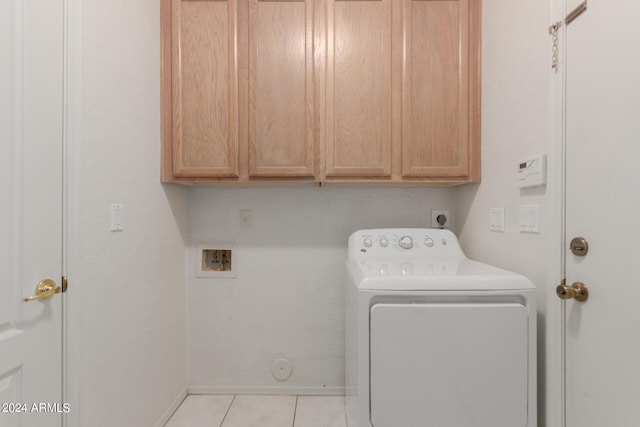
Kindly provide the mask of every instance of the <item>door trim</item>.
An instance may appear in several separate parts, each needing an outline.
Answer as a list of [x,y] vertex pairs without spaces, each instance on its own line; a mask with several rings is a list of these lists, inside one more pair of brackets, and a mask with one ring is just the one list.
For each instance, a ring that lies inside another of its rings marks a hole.
[[[550,201],[549,205],[555,210],[551,215],[556,223],[549,227],[550,234],[548,238],[551,250],[548,259],[549,265],[546,296],[547,312],[545,341],[546,347],[546,369],[544,381],[546,385],[544,394],[546,413],[542,415],[548,427],[566,427],[565,344],[565,304],[555,295],[555,287],[560,284],[565,275],[566,219],[565,193],[566,189],[566,63],[566,25],[561,25],[558,31],[559,48],[558,57],[558,67],[553,69],[549,65],[550,114],[550,126],[549,159],[554,159],[548,164],[549,183],[548,188]],[[563,21],[566,14],[566,0],[552,0],[550,14],[551,22]],[[549,59],[551,62],[551,50],[549,50]]]
[[80,288],[76,285],[81,283],[80,273],[81,261],[81,227],[76,226],[80,224],[81,212],[81,121],[81,100],[82,86],[81,82],[82,44],[82,15],[81,0],[62,0],[64,13],[64,39],[63,127],[63,275],[69,279],[70,287],[63,295],[63,365],[62,369],[63,381],[63,400],[70,405],[71,411],[63,416],[63,426],[80,426],[82,408],[79,404],[80,400],[81,368],[82,364],[81,355],[81,299]]

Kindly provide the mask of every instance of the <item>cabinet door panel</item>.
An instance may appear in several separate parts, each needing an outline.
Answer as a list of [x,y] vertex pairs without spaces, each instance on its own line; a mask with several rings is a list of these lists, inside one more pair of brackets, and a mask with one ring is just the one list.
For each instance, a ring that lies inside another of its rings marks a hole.
[[326,133],[326,173],[328,177],[352,176],[373,177],[388,177],[391,173],[391,128],[392,114],[391,110],[392,56],[391,42],[392,20],[392,0],[362,1],[345,1],[327,0],[327,30]]
[[249,172],[251,176],[314,176],[314,132],[313,17],[313,0],[250,0],[249,11]]
[[205,177],[210,176],[234,177],[238,175],[238,104],[236,47],[237,33],[237,0],[221,1],[188,1],[172,0],[172,36],[173,144],[173,172],[176,177]]
[[404,39],[406,54],[403,61],[403,90],[402,169],[404,177],[461,177],[469,175],[469,0],[444,1],[434,0],[404,0]]

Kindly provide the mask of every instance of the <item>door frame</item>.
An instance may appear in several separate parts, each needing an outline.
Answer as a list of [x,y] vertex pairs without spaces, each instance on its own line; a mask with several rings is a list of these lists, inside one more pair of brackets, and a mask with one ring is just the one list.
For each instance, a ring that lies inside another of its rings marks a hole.
[[[566,0],[550,0],[550,24],[562,22],[558,30],[558,67],[554,69],[549,65],[549,85],[550,96],[549,117],[550,129],[548,173],[548,191],[550,214],[547,223],[549,227],[549,245],[551,249],[547,258],[547,281],[546,294],[547,312],[545,344],[546,342],[545,403],[546,413],[544,418],[547,427],[566,427],[566,410],[565,335],[565,303],[556,296],[555,289],[565,276],[566,244],[566,94],[566,26],[564,22],[567,7]],[[551,60],[553,41],[550,34],[549,39],[549,64]]]
[[82,301],[81,273],[82,269],[81,225],[81,167],[82,163],[81,124],[81,101],[82,85],[81,81],[82,47],[82,0],[62,0],[64,13],[64,45],[63,124],[63,272],[69,282],[69,286],[63,300],[63,376],[63,400],[70,405],[70,412],[63,415],[63,427],[79,426],[82,418],[80,405],[82,362],[82,331],[81,327]]

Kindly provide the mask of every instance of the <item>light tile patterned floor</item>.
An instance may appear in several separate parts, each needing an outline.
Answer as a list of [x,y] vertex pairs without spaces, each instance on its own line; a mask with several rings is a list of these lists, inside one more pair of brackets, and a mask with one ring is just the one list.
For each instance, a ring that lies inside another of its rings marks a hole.
[[216,395],[189,395],[174,414],[165,427],[307,427],[346,427],[344,411],[344,398],[336,396],[292,396]]

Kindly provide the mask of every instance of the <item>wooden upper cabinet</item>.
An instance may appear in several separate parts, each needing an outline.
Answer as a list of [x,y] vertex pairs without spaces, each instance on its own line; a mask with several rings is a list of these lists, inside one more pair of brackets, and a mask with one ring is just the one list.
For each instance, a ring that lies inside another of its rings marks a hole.
[[480,133],[480,0],[326,0],[326,176],[327,180],[372,180],[394,182],[418,181],[444,183],[461,183],[479,180]]
[[391,138],[392,116],[391,102],[392,80],[392,0],[363,1],[359,0],[327,0],[326,133],[326,176],[331,177],[387,177],[391,175],[391,159],[392,143]]
[[315,120],[314,111],[313,11],[313,0],[249,0],[249,144],[248,148],[249,162],[249,175],[257,177],[279,176],[284,177],[298,176],[303,177],[314,177],[314,142]]
[[478,181],[480,177],[480,0],[162,0],[162,179],[166,182],[254,182],[288,179],[311,182],[421,182],[447,185]]
[[168,169],[167,161],[171,160],[171,171],[174,177],[238,177],[238,120],[237,43],[237,23],[238,15],[237,0],[219,1],[192,1],[170,0],[162,6],[171,8],[170,17],[164,12],[163,21],[164,31],[170,26],[170,57],[164,52],[163,61],[169,61],[170,65],[165,63],[163,73],[171,72],[171,76],[163,76],[163,97],[171,96],[171,101],[163,99],[164,109],[171,109],[170,121],[166,111],[162,118],[170,124],[164,123],[165,154],[170,150],[172,159],[163,159],[164,167]]
[[402,66],[403,83],[402,94],[402,177],[413,177],[458,178],[471,181],[479,179],[479,23],[480,15],[479,2],[474,0],[403,0],[403,38],[405,50]]

